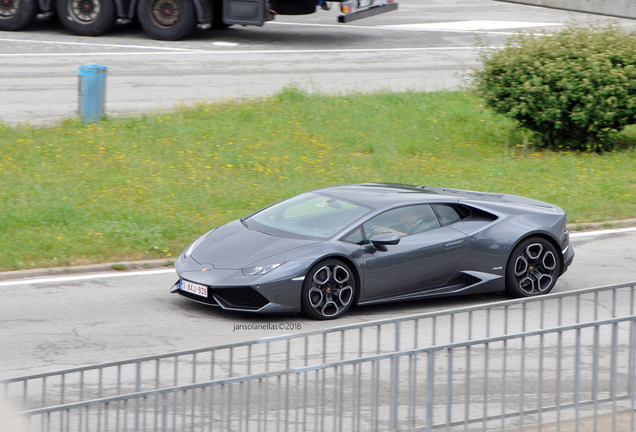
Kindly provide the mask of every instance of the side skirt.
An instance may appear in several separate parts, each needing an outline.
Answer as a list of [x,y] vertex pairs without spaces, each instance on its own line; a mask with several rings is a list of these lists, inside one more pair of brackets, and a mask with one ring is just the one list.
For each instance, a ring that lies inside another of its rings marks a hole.
[[450,284],[439,287],[420,290],[414,292],[401,294],[393,296],[358,301],[358,305],[366,305],[420,299],[430,297],[437,297],[457,295],[485,293],[503,291],[505,287],[505,283],[504,276],[478,272],[464,272],[460,277],[463,281],[459,282],[457,278],[451,278]]

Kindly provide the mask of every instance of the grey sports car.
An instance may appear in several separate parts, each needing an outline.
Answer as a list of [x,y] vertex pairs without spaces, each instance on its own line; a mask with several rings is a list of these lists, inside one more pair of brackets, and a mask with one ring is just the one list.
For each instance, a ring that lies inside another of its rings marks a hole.
[[260,312],[292,313],[301,312],[314,319],[332,319],[343,315],[354,305],[421,299],[427,297],[505,291],[513,297],[527,297],[548,293],[573,260],[574,252],[570,246],[565,213],[560,207],[543,202],[513,195],[397,184],[355,184],[324,188],[301,194],[209,231],[194,242],[178,257],[175,266],[180,279],[170,290],[195,301],[229,310]]

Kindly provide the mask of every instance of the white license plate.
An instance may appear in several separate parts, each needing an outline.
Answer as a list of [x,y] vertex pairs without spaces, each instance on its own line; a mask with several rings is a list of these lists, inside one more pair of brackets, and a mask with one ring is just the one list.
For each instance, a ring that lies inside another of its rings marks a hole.
[[181,289],[188,292],[207,298],[208,294],[208,288],[205,286],[193,283],[188,281],[182,280],[181,283]]

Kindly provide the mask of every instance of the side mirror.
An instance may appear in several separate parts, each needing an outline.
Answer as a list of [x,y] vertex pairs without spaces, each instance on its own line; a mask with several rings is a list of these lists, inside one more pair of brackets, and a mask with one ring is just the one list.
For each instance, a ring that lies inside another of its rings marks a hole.
[[400,241],[400,237],[398,234],[388,233],[382,233],[374,236],[369,239],[369,240],[377,250],[384,251],[388,250],[387,245],[397,245]]

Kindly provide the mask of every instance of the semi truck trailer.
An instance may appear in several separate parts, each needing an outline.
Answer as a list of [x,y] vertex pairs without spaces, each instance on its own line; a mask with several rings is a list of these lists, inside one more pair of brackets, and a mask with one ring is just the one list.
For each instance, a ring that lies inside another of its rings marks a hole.
[[187,37],[198,27],[205,29],[221,29],[234,25],[246,25],[261,26],[267,21],[274,19],[276,15],[307,15],[329,8],[333,2],[339,3],[340,9],[338,21],[343,23],[391,11],[397,9],[398,3],[393,0],[305,0],[0,0],[0,31],[18,31],[26,28],[34,22],[38,14],[50,17],[57,16],[64,27],[72,34],[84,36],[99,36],[112,30],[117,23],[129,23],[136,18],[146,33],[152,38],[162,40],[178,40]]

